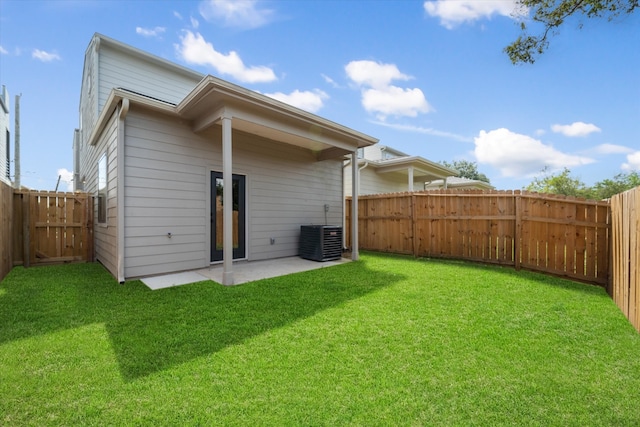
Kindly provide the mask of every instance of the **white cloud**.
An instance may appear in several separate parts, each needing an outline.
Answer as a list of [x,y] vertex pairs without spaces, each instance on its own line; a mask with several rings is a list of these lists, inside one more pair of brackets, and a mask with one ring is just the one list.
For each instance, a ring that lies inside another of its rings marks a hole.
[[200,3],[199,10],[204,19],[210,22],[222,22],[223,26],[245,29],[251,29],[263,26],[271,22],[275,14],[273,10],[258,7],[258,1],[254,0],[207,0]]
[[190,17],[190,21],[193,28],[196,29],[199,27],[199,22],[196,18]]
[[488,131],[481,131],[474,141],[476,146],[474,153],[479,163],[490,165],[500,170],[504,177],[518,177],[531,176],[547,166],[554,170],[569,167],[584,165],[595,162],[591,158],[562,153],[551,146],[529,136],[515,133],[505,128]]
[[8,54],[8,51],[0,45],[0,54]]
[[[66,184],[66,191],[70,192],[73,191],[73,171],[70,171],[65,168],[57,169],[57,173],[60,178],[60,183],[62,183]],[[63,190],[59,188],[60,192],[61,191]]]
[[369,86],[373,88],[384,88],[390,85],[393,80],[409,80],[411,77],[401,73],[395,64],[385,64],[367,60],[361,60],[359,61],[352,61],[345,67],[348,77],[356,84],[364,86]]
[[157,37],[166,31],[165,27],[156,26],[155,28],[151,29],[140,27],[136,27],[136,33],[145,37]]
[[271,93],[264,94],[268,96],[306,111],[314,113],[320,110],[324,105],[323,101],[330,97],[324,92],[318,89],[311,91],[302,91],[296,90],[289,94],[285,94],[281,92]]
[[628,147],[618,145],[605,143],[597,146],[590,150],[597,154],[621,154],[630,153],[634,150]]
[[415,117],[420,113],[426,113],[432,110],[421,90],[417,88],[411,89],[405,89],[394,86],[388,86],[381,89],[376,88],[363,90],[362,95],[362,104],[367,111],[371,113],[377,113],[378,118],[383,120],[388,116],[400,116]]
[[599,132],[602,130],[593,124],[589,124],[582,122],[575,122],[569,125],[565,125],[555,124],[551,126],[552,131],[556,133],[560,133],[568,137],[583,137],[595,132]]
[[175,17],[180,20],[184,20],[183,19],[182,15],[178,12],[177,11],[173,11],[173,13],[174,17]]
[[340,88],[340,85],[336,82],[330,77],[324,74],[321,74],[321,76],[325,81],[326,83],[330,85],[334,88]]
[[433,111],[426,99],[423,92],[418,88],[401,88],[391,84],[395,80],[409,81],[412,77],[401,72],[395,64],[386,64],[365,60],[349,62],[345,67],[347,75],[351,81],[361,88],[362,100],[362,105],[368,112],[376,114],[379,120],[384,121],[387,116],[401,116],[414,117],[421,113]]
[[183,36],[181,36],[181,44],[176,46],[178,56],[189,64],[206,65],[213,67],[218,73],[231,76],[241,82],[248,83],[269,82],[278,80],[273,70],[265,66],[256,66],[246,67],[239,55],[234,50],[225,55],[215,50],[212,44],[208,42],[198,33],[193,33],[189,31],[185,31]]
[[56,53],[51,53],[38,49],[34,49],[32,53],[32,58],[37,59],[43,62],[50,62],[56,60],[61,60],[61,57]]
[[452,29],[461,24],[467,22],[472,22],[480,19],[492,17],[494,15],[500,15],[514,18],[518,16],[526,15],[529,11],[517,5],[517,0],[436,0],[432,1],[425,1],[423,5],[426,12],[431,16],[440,18],[440,23],[448,29]]
[[622,165],[622,169],[627,170],[633,170],[640,171],[640,151],[636,151],[632,153],[627,155],[627,162]]
[[467,137],[449,132],[437,130],[437,129],[423,127],[410,125],[396,124],[389,123],[382,121],[375,121],[371,123],[403,131],[418,133],[441,137],[463,142],[473,142],[472,138]]

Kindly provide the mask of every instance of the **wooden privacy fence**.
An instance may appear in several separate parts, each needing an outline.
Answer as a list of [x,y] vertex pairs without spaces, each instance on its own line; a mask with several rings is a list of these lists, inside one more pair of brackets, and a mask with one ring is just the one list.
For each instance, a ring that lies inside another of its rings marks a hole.
[[[216,209],[216,225],[215,223],[216,231],[215,235],[216,237],[216,249],[220,251],[223,247],[223,229],[224,225],[223,218],[223,209],[220,204]],[[239,213],[236,209],[232,213],[232,219],[233,223],[232,227],[233,233],[233,237],[232,239],[234,248],[237,248],[239,245],[238,222],[239,223],[238,217]]]
[[16,191],[13,195],[13,265],[22,265],[26,266],[70,262],[89,261],[93,260],[93,198],[87,193],[68,193],[41,191]]
[[12,252],[12,246],[13,242],[12,237],[13,213],[13,188],[1,181],[0,182],[0,281],[9,273],[13,265]]
[[[510,265],[517,269],[525,268],[606,286],[609,278],[609,261],[610,217],[609,203],[566,197],[516,191],[501,191],[437,190],[436,191],[363,196],[358,197],[359,245],[360,249],[408,254],[423,257],[455,258]],[[349,196],[346,208],[347,246],[350,247],[350,211],[351,200]]]
[[640,271],[640,235],[640,187],[636,188],[614,196],[611,200],[612,224],[612,276],[610,293],[614,301],[638,331],[640,331]]

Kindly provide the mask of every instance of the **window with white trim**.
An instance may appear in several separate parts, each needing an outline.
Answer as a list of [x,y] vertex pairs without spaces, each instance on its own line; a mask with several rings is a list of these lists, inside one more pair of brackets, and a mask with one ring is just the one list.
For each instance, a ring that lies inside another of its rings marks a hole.
[[98,218],[98,223],[106,224],[107,220],[107,184],[108,180],[107,175],[107,155],[105,152],[100,158],[98,162],[98,171],[97,194]]

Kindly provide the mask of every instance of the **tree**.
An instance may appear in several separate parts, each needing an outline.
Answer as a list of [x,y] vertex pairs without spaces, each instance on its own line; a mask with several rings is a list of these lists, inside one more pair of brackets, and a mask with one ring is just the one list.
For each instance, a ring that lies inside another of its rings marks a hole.
[[636,187],[640,185],[640,173],[636,171],[634,171],[627,173],[622,173],[615,175],[613,179],[607,179],[597,182],[592,189],[593,197],[597,199],[604,199],[611,198],[612,196]]
[[589,189],[579,178],[572,177],[569,169],[565,167],[562,172],[555,174],[549,174],[548,168],[544,168],[542,172],[544,176],[535,178],[526,188],[526,190],[552,194],[559,194],[568,196],[583,197],[590,198]]
[[479,172],[477,167],[477,163],[464,160],[457,160],[450,163],[446,161],[439,162],[445,167],[457,170],[459,172],[458,176],[464,178],[481,181],[485,182],[490,183],[489,178],[484,174]]
[[588,187],[578,178],[572,176],[570,171],[567,167],[561,172],[554,174],[550,174],[548,168],[542,170],[543,176],[535,178],[525,189],[529,191],[534,191],[542,193],[557,194],[600,200],[609,198],[616,194],[623,192],[636,187],[640,186],[640,172],[634,171],[627,173],[619,173],[612,179],[605,179],[595,183],[593,187]]
[[[631,14],[639,5],[639,0],[518,0],[518,5],[522,12],[530,12],[532,21],[542,24],[543,28],[540,35],[529,35],[527,24],[523,20],[520,25],[522,33],[515,41],[504,49],[513,64],[524,63],[534,63],[537,56],[543,53],[548,48],[549,42],[548,38],[552,34],[557,34],[559,28],[570,16],[582,16],[588,19],[595,18],[606,18],[610,21],[621,14]],[[579,26],[583,26],[582,21]]]

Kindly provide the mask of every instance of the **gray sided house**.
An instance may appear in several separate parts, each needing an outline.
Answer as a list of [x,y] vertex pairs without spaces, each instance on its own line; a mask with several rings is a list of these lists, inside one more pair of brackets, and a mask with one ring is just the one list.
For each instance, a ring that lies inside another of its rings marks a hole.
[[361,148],[358,152],[359,183],[354,186],[349,168],[351,160],[345,161],[344,190],[347,196],[354,194],[352,189],[356,187],[358,195],[366,195],[397,192],[418,191],[424,190],[427,183],[437,180],[446,182],[447,178],[457,175],[457,171],[418,156],[411,156],[390,147],[377,144]]
[[[342,224],[344,213],[343,180],[343,158],[348,154],[356,165],[357,149],[377,143],[376,139],[273,99],[209,75],[204,75],[96,33],[86,50],[80,102],[80,127],[74,134],[74,157],[77,189],[95,194],[95,256],[121,283],[127,279],[207,267],[212,263],[223,263],[223,284],[233,284],[233,260],[261,260],[298,255],[300,225]],[[355,234],[352,255],[357,260],[357,226]],[[358,180],[357,167],[351,167],[355,185]]]
[[10,133],[10,125],[9,96],[6,87],[2,85],[0,93],[0,181],[1,181],[10,186],[12,185],[11,180],[11,166]]

